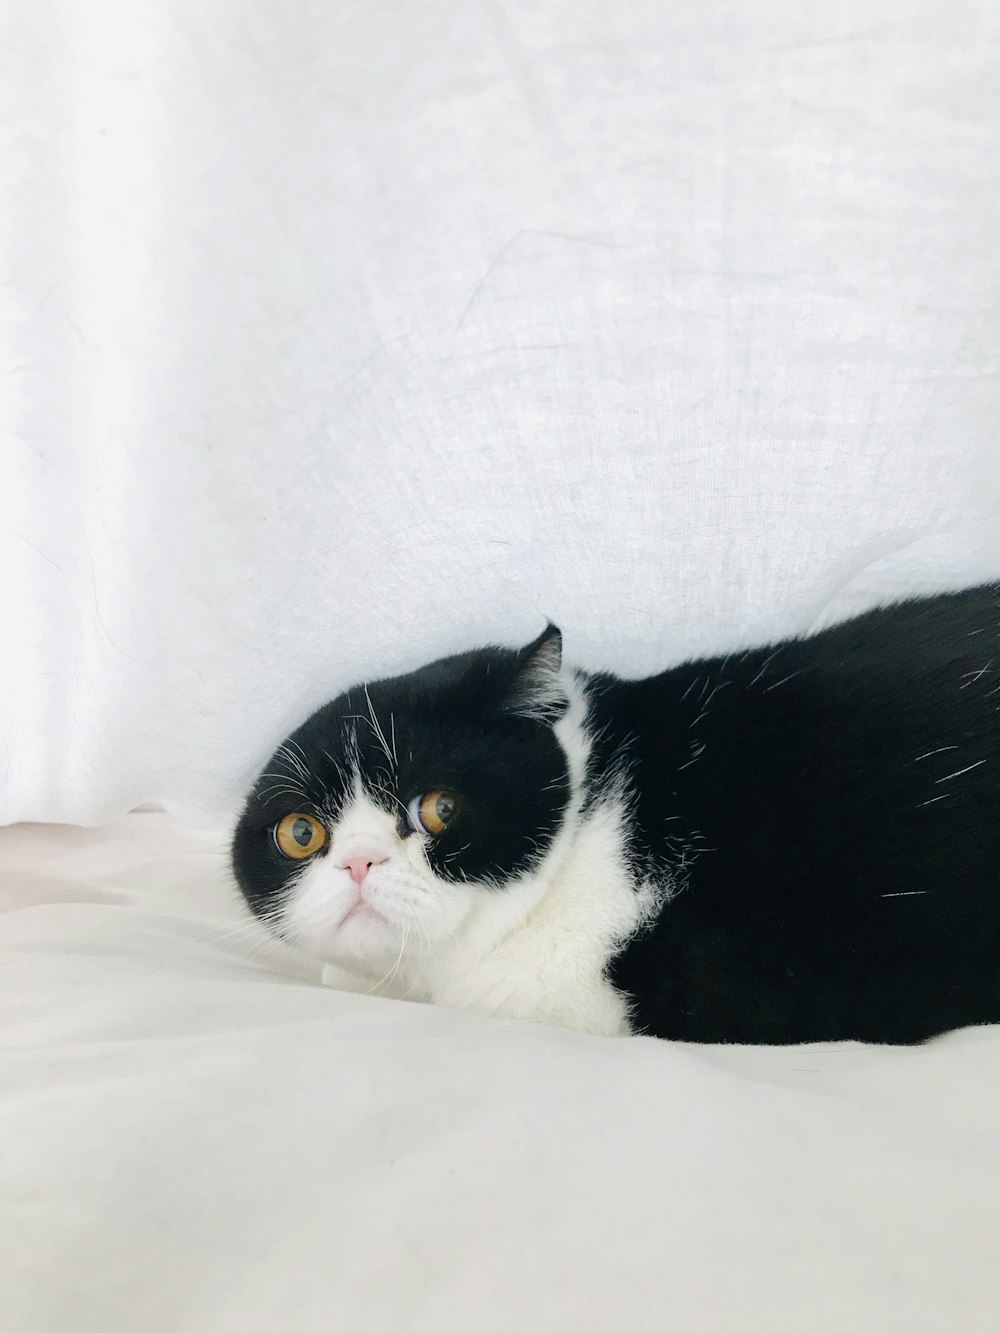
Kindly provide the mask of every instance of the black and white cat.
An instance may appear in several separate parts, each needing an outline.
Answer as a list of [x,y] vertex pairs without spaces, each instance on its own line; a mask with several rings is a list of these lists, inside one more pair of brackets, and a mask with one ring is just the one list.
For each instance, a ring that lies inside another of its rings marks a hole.
[[363,989],[607,1034],[643,1033],[689,1041],[780,1043],[844,1039],[907,1044],[962,1025],[1000,1020],[1000,587],[984,587],[879,609],[810,637],[684,665],[636,682],[567,669],[554,626],[522,651],[488,648],[441,660],[411,674],[352,689],[318,711],[281,745],[250,795],[233,840],[233,867],[250,908],[277,935],[354,974]]

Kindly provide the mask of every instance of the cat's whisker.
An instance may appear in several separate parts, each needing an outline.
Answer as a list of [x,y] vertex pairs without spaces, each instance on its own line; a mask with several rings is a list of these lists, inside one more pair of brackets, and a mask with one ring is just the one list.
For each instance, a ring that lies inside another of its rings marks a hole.
[[258,942],[266,947],[274,942],[273,936],[268,934],[268,927],[277,924],[278,913],[271,913],[266,916],[233,923],[220,923],[193,937],[193,943],[205,943],[218,946],[239,943],[245,940]]
[[409,924],[404,921],[402,939],[399,951],[394,964],[386,974],[369,990],[365,994],[372,995],[383,986],[391,983],[399,969],[407,943],[409,932]]
[[[285,743],[289,747],[294,747],[294,750],[289,748],[288,752],[289,758],[293,760],[299,768],[302,774],[303,780],[308,780],[310,772],[308,757],[300,743],[291,738]],[[295,751],[299,751],[297,757]]]
[[256,792],[260,799],[265,802],[273,800],[278,796],[293,796],[307,802],[308,797],[299,786],[281,786],[273,785],[266,788],[261,792]]
[[418,941],[421,945],[417,966],[411,969],[410,982],[402,998],[407,999],[412,995],[417,985],[422,979],[422,968],[431,955],[433,945],[427,926],[420,915],[413,915],[412,920],[418,934]]
[[394,764],[394,758],[377,717],[367,685],[364,689],[370,715],[371,725],[386,757],[390,764]]
[[[304,783],[309,781],[310,774],[303,751],[301,759],[290,747],[298,744],[289,738],[279,749],[276,757],[284,762],[291,771],[294,776]],[[297,748],[301,751],[301,746],[297,746]]]
[[295,778],[286,771],[283,770],[275,772],[269,771],[262,773],[258,781],[263,781],[270,780],[274,781],[287,782],[291,784],[295,784]]
[[267,773],[259,780],[263,782],[268,782],[273,786],[283,786],[305,795],[305,789],[302,783],[285,773],[277,774]]
[[403,802],[393,793],[373,781],[372,786],[378,791],[397,804],[403,813],[407,814],[407,808]]

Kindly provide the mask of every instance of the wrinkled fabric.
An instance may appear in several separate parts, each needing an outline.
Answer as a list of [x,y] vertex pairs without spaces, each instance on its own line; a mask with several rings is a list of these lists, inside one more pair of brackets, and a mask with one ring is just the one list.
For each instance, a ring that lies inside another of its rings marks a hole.
[[550,617],[563,627],[568,657],[586,667],[646,672],[685,656],[793,632],[882,598],[1000,573],[1000,312],[996,239],[1000,234],[1000,10],[987,0],[846,0],[839,5],[741,0],[423,0],[422,4],[247,0],[6,0],[0,20],[0,569],[0,818],[96,823],[150,800],[207,825],[227,816],[270,749],[304,713],[348,684],[484,641],[527,642]]
[[323,988],[314,969],[290,959],[241,920],[218,840],[146,813],[97,831],[39,827],[0,830],[0,1303],[4,1333],[266,1333],[349,1329],[364,1333],[485,1333],[676,1329],[709,1332],[994,1333],[1000,1308],[1000,1138],[997,1134],[1000,1028],[971,1029],[910,1049],[838,1045],[783,1048],[689,1047],[646,1039],[604,1039]]

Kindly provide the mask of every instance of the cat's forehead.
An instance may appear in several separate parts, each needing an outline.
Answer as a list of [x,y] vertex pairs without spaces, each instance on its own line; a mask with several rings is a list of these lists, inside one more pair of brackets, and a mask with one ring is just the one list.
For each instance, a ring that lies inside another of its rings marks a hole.
[[387,794],[374,791],[362,781],[356,780],[350,787],[333,813],[337,835],[344,840],[356,836],[364,836],[376,831],[388,837],[398,830],[399,821]]
[[356,779],[381,798],[381,788],[395,795],[404,787],[430,780],[444,784],[461,778],[485,780],[496,764],[510,771],[539,757],[534,752],[546,746],[535,729],[524,722],[550,706],[556,662],[551,658],[552,628],[545,637],[540,651],[536,644],[518,652],[503,648],[485,648],[438,660],[415,671],[354,686],[315,712],[280,746],[268,767],[270,776],[288,774],[291,786],[301,785],[304,795],[331,805],[344,803]]
[[469,765],[480,751],[485,723],[483,713],[466,707],[442,708],[440,697],[426,699],[409,688],[398,689],[393,680],[351,690],[317,711],[278,747],[262,780],[280,781],[283,777],[314,799],[344,806],[359,784],[378,797],[380,787],[393,789],[430,763],[442,773]]
[[505,649],[490,648],[476,650],[435,661],[416,670],[391,677],[377,679],[349,690],[338,700],[354,712],[377,718],[384,712],[453,714],[457,711],[492,711],[502,699],[517,668],[517,654]]
[[485,738],[492,730],[484,719],[435,709],[374,707],[355,712],[356,698],[338,708],[333,706],[312,717],[285,743],[284,752],[294,749],[304,760],[307,769],[346,796],[346,790],[359,782],[376,792],[379,785],[394,787],[431,763],[442,772],[474,765],[483,754]]
[[402,761],[400,742],[405,733],[409,750],[416,743],[451,732],[458,732],[496,719],[505,681],[514,655],[503,650],[480,650],[430,664],[416,671],[352,687],[316,713],[293,736],[302,745],[339,751],[342,759],[362,767],[381,757],[395,765]]

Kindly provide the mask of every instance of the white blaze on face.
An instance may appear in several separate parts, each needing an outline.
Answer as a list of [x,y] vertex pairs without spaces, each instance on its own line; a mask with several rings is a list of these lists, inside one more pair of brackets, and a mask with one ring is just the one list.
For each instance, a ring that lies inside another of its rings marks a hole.
[[306,862],[293,880],[283,910],[283,927],[288,938],[304,949],[344,968],[367,971],[391,964],[411,944],[416,953],[453,934],[471,908],[476,897],[474,887],[446,882],[433,875],[422,847],[427,835],[400,836],[396,817],[373,802],[358,781],[353,794],[330,827],[327,852]]

